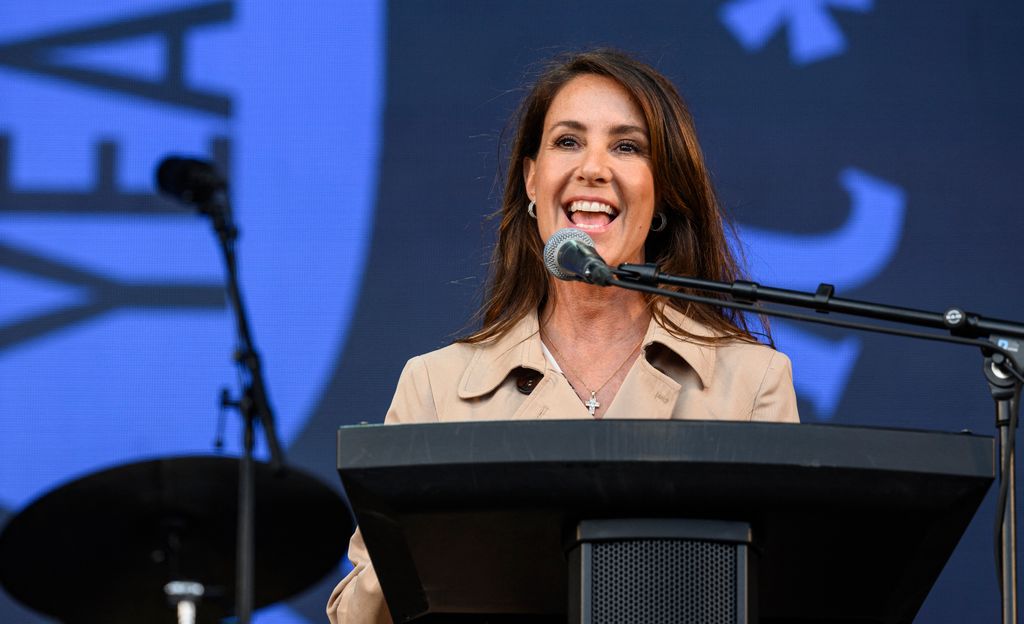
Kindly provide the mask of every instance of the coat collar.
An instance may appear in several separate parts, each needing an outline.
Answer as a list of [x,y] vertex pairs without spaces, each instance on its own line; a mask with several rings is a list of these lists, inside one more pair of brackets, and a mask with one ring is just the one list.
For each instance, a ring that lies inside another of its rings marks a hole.
[[[535,312],[528,315],[502,336],[490,342],[475,346],[474,354],[459,383],[458,396],[463,399],[477,398],[491,392],[506,379],[511,372],[518,368],[532,369],[544,375],[547,368],[540,341],[538,316]],[[656,343],[664,346],[692,367],[706,388],[710,383],[714,372],[716,356],[715,347],[679,339],[652,319],[643,341],[644,350]],[[666,307],[663,312],[667,318],[691,334],[710,337],[715,334],[707,327],[689,318],[672,308]]]
[[[644,342],[645,350],[653,343],[664,345],[693,368],[700,379],[703,386],[709,387],[714,373],[716,360],[716,348],[711,345],[701,344],[676,337],[652,319]],[[690,318],[673,308],[667,306],[662,309],[665,317],[688,333],[700,337],[714,338],[717,334],[708,327]]]
[[535,370],[543,374],[546,369],[546,362],[541,346],[537,314],[533,312],[525,317],[507,332],[493,341],[476,345],[474,354],[459,383],[458,396],[464,400],[479,397],[493,391],[515,368],[526,368]]

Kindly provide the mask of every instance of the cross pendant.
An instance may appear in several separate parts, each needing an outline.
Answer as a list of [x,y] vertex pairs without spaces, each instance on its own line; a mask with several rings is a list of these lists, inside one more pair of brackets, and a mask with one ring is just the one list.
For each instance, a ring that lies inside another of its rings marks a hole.
[[591,392],[591,398],[583,404],[587,406],[590,416],[594,418],[596,409],[600,407],[600,403],[597,401],[595,392]]

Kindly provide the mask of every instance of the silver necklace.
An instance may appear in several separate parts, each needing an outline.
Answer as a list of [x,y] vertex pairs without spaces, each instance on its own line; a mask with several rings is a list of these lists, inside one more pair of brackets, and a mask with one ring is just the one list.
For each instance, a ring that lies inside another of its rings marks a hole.
[[591,417],[595,416],[597,410],[601,405],[596,396],[619,372],[623,367],[640,348],[643,342],[643,337],[639,343],[630,351],[618,366],[611,374],[596,390],[592,390],[581,377],[571,372],[566,364],[567,360],[560,352],[550,339],[544,342],[552,349],[557,360],[561,360],[561,365],[564,370],[566,377],[574,391],[579,396],[575,386],[568,378],[573,376],[590,394],[590,398],[584,402]]

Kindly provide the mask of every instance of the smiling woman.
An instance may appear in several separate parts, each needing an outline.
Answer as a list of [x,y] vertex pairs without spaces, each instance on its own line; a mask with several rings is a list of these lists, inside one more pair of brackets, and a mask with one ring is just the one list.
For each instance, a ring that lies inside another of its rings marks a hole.
[[[543,243],[566,226],[586,231],[607,263],[656,262],[667,272],[725,281],[741,278],[725,236],[725,228],[689,113],[671,82],[652,68],[620,52],[597,50],[559,59],[540,77],[519,109],[517,133],[509,161],[490,290],[479,331],[446,348],[410,360],[402,374],[385,422],[400,423],[501,419],[649,418],[794,422],[798,420],[789,359],[753,338],[743,318],[722,307],[656,300],[633,291],[558,280],[543,268]],[[327,607],[332,622],[390,622],[390,617],[360,532],[354,533],[348,554],[355,568],[336,588]]]

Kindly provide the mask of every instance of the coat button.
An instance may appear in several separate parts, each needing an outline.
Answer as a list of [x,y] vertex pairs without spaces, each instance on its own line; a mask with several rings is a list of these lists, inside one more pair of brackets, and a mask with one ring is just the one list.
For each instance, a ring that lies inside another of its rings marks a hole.
[[542,376],[539,372],[527,369],[521,369],[517,377],[516,383],[518,391],[526,395],[530,395],[537,385]]

